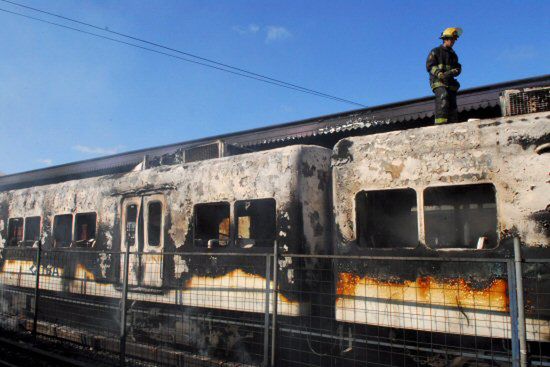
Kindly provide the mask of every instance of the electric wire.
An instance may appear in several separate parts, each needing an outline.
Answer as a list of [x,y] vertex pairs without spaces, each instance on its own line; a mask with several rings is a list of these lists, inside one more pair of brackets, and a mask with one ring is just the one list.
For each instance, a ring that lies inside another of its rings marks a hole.
[[[148,51],[167,56],[177,59],[211,68],[222,71],[252,79],[294,90],[310,94],[317,95],[317,94],[312,93],[288,86],[262,79],[252,76],[236,72],[193,60],[182,57],[146,47],[116,39],[106,36],[60,24],[41,19],[4,9],[0,8],[1,11],[22,17],[48,24],[71,30],[96,37],[127,45]],[[337,98],[324,97],[327,98],[338,100]]]
[[324,96],[337,98],[342,101],[348,102],[365,107],[364,105],[327,94],[277,79],[236,67],[210,59],[206,58],[157,43],[123,33],[104,28],[85,22],[36,8],[8,0],[0,0],[0,1],[31,10],[69,21],[99,30],[144,43],[175,52],[201,60],[227,68],[235,70],[266,79],[318,94]]
[[14,2],[7,0],[0,0],[0,1],[52,16],[56,17],[83,25],[99,30],[137,41],[197,59],[202,61],[193,60],[186,57],[182,57],[158,50],[91,32],[31,16],[1,8],[0,11],[55,26],[78,32],[92,36],[119,43],[178,59],[187,62],[199,65],[270,84],[301,92],[345,103],[351,104],[362,107],[367,107],[366,105],[342,98],[303,87],[277,79],[269,77],[202,57],[143,39],[122,33],[103,28],[95,25],[70,18]]

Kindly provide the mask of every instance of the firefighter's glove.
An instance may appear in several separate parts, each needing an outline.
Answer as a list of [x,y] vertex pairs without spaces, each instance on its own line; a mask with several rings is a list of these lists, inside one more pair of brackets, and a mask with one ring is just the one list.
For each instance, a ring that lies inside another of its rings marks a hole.
[[459,75],[460,74],[460,70],[458,69],[454,69],[450,70],[451,75],[454,77]]
[[439,78],[445,81],[446,81],[459,74],[456,74],[457,70],[455,69],[451,69],[453,70],[450,70],[439,74],[442,74],[442,77]]

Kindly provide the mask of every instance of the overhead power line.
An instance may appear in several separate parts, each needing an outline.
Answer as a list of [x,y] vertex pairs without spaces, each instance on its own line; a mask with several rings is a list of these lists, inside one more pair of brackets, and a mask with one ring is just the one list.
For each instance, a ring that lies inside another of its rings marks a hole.
[[[105,32],[160,48],[169,51],[177,53],[188,57],[183,57],[140,45],[77,28],[57,23],[20,13],[1,8],[0,11],[55,26],[92,36],[118,43],[123,44],[170,57],[183,61],[207,67],[239,76],[301,92],[362,107],[368,107],[360,103],[321,92],[260,74],[219,62],[160,44],[122,33],[114,31],[91,24],[50,12],[35,8],[22,4],[7,0],[0,0],[0,1],[34,11],[96,29]],[[194,58],[195,60],[189,58]]]

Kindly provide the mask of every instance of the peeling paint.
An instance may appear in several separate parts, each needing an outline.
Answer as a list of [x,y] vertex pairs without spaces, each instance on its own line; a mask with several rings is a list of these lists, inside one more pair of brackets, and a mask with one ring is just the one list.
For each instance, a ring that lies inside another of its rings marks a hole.
[[528,217],[536,223],[536,230],[550,238],[550,203],[545,209],[534,212]]
[[[150,168],[132,172],[71,181],[4,192],[0,192],[0,220],[4,223],[10,217],[40,216],[42,220],[41,236],[44,251],[55,247],[52,235],[54,217],[59,214],[75,214],[97,212],[97,231],[91,248],[98,254],[88,264],[98,281],[122,282],[121,260],[101,253],[105,251],[125,251],[125,221],[123,211],[130,202],[140,208],[142,224],[146,226],[148,203],[158,201],[162,203],[162,220],[159,246],[148,246],[146,231],[136,237],[139,247],[132,248],[133,252],[158,252],[154,254],[131,255],[130,260],[129,284],[133,286],[159,288],[173,284],[183,284],[193,276],[219,276],[235,270],[236,264],[226,257],[198,260],[189,256],[166,256],[161,253],[179,252],[200,252],[208,250],[193,243],[193,218],[195,204],[225,202],[234,207],[236,201],[273,198],[276,204],[276,239],[280,252],[327,253],[330,245],[329,215],[330,209],[326,178],[329,177],[331,151],[322,147],[294,146],[283,148],[184,164],[171,160],[169,166],[159,161]],[[242,251],[244,256],[248,251],[272,253],[273,249],[257,247],[240,247],[234,239],[237,233],[232,233],[224,251]],[[257,272],[263,274],[262,258],[249,257],[246,263]],[[294,277],[280,274],[282,284],[295,287]],[[6,231],[0,230],[2,241]],[[288,297],[296,297],[296,292]],[[316,219],[312,224],[310,218]]]
[[[355,239],[355,195],[362,190],[380,190],[396,188],[413,188],[420,196],[426,188],[431,186],[491,183],[495,186],[497,194],[497,210],[500,229],[515,227],[525,243],[532,246],[549,245],[549,235],[533,213],[540,211],[540,203],[550,203],[550,194],[548,178],[549,157],[545,154],[538,155],[533,151],[525,148],[550,140],[550,125],[542,118],[545,114],[533,114],[510,118],[509,124],[494,124],[489,120],[465,122],[459,125],[435,126],[350,138],[340,141],[333,159],[333,195],[335,224],[338,229],[334,242],[343,244],[352,243]],[[424,233],[424,228],[419,227],[419,234]],[[346,165],[340,163],[345,157]]]
[[550,143],[550,134],[543,134],[545,135],[535,137],[527,135],[520,135],[512,136],[508,138],[508,144],[516,144],[520,145],[523,150],[527,150],[529,147],[534,146],[536,147],[540,145]]

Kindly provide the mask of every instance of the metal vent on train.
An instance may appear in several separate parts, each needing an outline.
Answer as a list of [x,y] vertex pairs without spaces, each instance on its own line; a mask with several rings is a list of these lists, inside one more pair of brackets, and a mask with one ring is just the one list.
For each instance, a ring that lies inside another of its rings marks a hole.
[[519,90],[507,90],[502,93],[500,100],[503,116],[510,116],[549,111],[550,101],[550,87],[541,87],[539,88],[527,88]]
[[217,158],[221,157],[221,148],[222,148],[220,143],[216,142],[217,143],[208,144],[195,147],[189,148],[185,150],[185,162],[192,162]]

